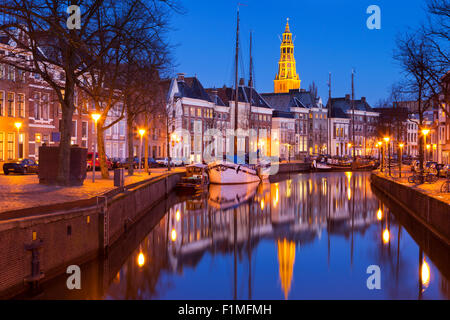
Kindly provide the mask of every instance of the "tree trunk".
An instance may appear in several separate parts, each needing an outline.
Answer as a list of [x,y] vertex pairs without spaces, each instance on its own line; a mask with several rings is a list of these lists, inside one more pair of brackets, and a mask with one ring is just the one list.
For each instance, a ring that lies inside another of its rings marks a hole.
[[65,104],[66,105],[62,105],[62,115],[60,131],[60,139],[58,159],[58,164],[57,184],[63,186],[68,186],[70,183],[70,161],[71,143],[72,123],[72,119],[74,108],[74,87],[72,82],[72,85],[66,83],[66,90],[64,98]]
[[134,174],[133,161],[133,139],[134,135],[133,130],[133,120],[132,116],[128,113],[127,114],[127,130],[128,150],[128,175],[130,175],[130,176]]
[[105,145],[104,136],[104,130],[105,132],[104,125],[104,119],[103,117],[98,121],[97,126],[97,150],[99,159],[100,167],[101,174],[103,179],[108,179],[109,177],[109,172],[108,167],[106,161]]
[[145,117],[145,128],[144,145],[144,164],[145,172],[148,172],[149,166],[148,168],[149,149],[149,127],[148,116],[146,112]]

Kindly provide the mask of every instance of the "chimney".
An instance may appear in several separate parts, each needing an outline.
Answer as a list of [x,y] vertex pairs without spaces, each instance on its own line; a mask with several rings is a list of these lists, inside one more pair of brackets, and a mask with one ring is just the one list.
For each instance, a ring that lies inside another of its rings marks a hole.
[[345,96],[345,100],[350,100],[350,94],[346,94]]
[[245,85],[245,81],[244,78],[240,78],[239,82],[239,86],[244,86]]
[[362,103],[366,103],[366,97],[361,97],[361,101]]
[[185,73],[178,73],[177,76],[177,81],[184,82],[185,78]]

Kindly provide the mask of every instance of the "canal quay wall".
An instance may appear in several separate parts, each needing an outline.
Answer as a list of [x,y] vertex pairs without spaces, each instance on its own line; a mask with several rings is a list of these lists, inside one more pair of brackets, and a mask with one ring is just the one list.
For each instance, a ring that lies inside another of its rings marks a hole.
[[293,163],[280,163],[279,165],[279,169],[277,173],[278,174],[290,173],[295,172],[307,172],[311,171],[311,164],[309,163],[291,162]]
[[448,246],[450,246],[450,204],[428,195],[416,189],[396,182],[390,179],[380,176],[375,173],[371,173],[371,184],[393,201],[397,203],[403,210],[407,212],[417,220],[444,243]]
[[154,206],[160,202],[175,188],[176,184],[184,173],[179,172],[163,175],[127,186],[124,190],[116,189],[101,196],[86,200],[82,200],[68,203],[66,208],[60,205],[42,207],[31,209],[19,210],[15,212],[2,214],[0,221],[0,298],[6,298],[14,296],[28,288],[33,281],[45,281],[61,273],[65,273],[68,266],[74,264],[79,265],[105,253],[111,246]]

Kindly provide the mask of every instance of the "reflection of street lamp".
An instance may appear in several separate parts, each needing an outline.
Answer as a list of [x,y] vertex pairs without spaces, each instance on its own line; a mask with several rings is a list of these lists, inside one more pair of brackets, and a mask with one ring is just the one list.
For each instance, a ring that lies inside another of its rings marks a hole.
[[142,145],[143,135],[145,134],[145,130],[143,129],[141,129],[138,131],[140,135],[140,144],[139,161],[139,170],[141,173],[142,162],[141,164],[142,160]]
[[401,178],[402,165],[402,161],[403,149],[404,145],[405,144],[401,143],[399,145],[400,150],[399,165],[399,177]]
[[95,182],[95,170],[96,166],[97,140],[97,121],[100,119],[101,115],[97,113],[90,114],[93,119],[95,124],[94,127],[95,131],[94,136],[94,151],[92,159],[92,168],[93,172],[92,177],[92,182]]
[[388,145],[388,144],[390,140],[390,138],[388,137],[384,137],[383,139],[386,143],[386,149],[388,152],[388,160],[389,172],[389,176],[391,176],[391,172],[390,157],[390,149]]
[[18,141],[17,139],[18,143],[17,145],[18,147],[18,157],[20,160],[20,152],[19,148],[20,142],[20,129],[22,125],[22,123],[20,122],[15,122],[15,124],[14,124],[17,129],[17,135]]

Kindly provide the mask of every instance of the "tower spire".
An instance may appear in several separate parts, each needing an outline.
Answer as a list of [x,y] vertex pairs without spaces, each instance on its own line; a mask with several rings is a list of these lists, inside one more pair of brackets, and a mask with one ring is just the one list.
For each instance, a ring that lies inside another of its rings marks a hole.
[[293,89],[300,89],[300,83],[301,81],[296,71],[296,62],[294,56],[294,44],[292,38],[292,33],[290,32],[289,21],[288,17],[287,20],[285,31],[283,34],[282,42],[280,48],[280,59],[278,65],[278,72],[274,81],[274,93],[286,93]]

